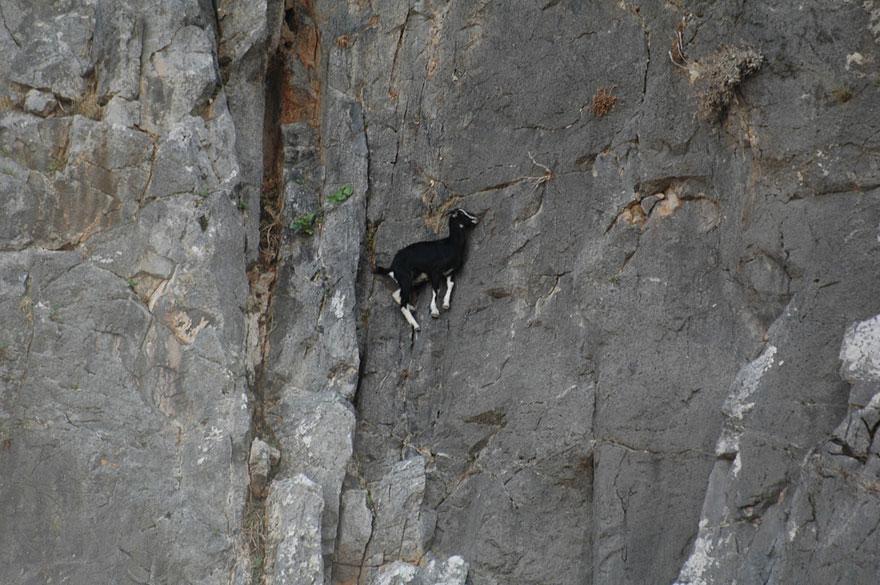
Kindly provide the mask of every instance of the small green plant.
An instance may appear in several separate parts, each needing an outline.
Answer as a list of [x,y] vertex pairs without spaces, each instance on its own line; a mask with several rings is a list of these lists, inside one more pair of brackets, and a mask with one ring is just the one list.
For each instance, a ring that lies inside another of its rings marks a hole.
[[136,287],[138,283],[134,278],[127,278],[127,283],[130,289],[134,290]]
[[332,203],[336,205],[340,204],[347,200],[353,193],[353,188],[349,185],[344,185],[331,195],[327,196],[327,200]]
[[[309,236],[313,235],[316,225],[320,223],[324,215],[324,209],[314,212],[307,212],[296,216],[289,226],[295,233],[301,233]],[[334,205],[339,205],[344,202],[352,196],[354,191],[351,185],[345,185],[326,197],[326,201]]]
[[262,554],[257,554],[252,558],[251,575],[251,583],[262,583],[263,565],[264,562]]
[[295,218],[289,227],[296,233],[303,233],[310,236],[314,234],[314,229],[319,216],[314,212],[310,212],[299,215]]
[[246,211],[249,207],[248,203],[244,199],[240,199],[237,203],[237,208],[241,211]]
[[207,231],[209,223],[209,221],[206,215],[202,215],[198,218],[198,222],[203,232]]

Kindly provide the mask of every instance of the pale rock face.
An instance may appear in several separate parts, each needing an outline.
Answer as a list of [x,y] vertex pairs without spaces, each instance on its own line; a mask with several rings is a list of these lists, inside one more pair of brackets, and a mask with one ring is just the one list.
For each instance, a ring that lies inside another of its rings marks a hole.
[[880,314],[870,319],[852,324],[847,330],[840,350],[841,368],[841,375],[849,381],[855,383],[860,381],[869,382],[880,382]]
[[373,517],[367,497],[369,493],[365,489],[350,489],[343,492],[341,496],[340,512],[335,554],[333,560],[333,575],[335,580],[341,582],[348,582],[357,579],[362,572],[361,567],[366,549],[371,537],[373,528]]
[[132,102],[116,96],[109,100],[104,109],[104,116],[103,120],[113,125],[117,125],[125,127],[135,127],[139,125],[140,115],[140,111],[137,102]]
[[[2,532],[1,583],[186,582],[200,584],[224,582],[238,565],[247,487],[247,458],[251,418],[247,403],[248,384],[240,363],[245,341],[241,317],[248,293],[241,213],[226,193],[197,194],[203,186],[223,183],[235,158],[234,125],[220,109],[200,120],[204,141],[196,147],[218,169],[164,200],[150,195],[151,185],[169,183],[171,176],[156,164],[156,150],[171,134],[146,132],[138,116],[144,104],[158,98],[169,113],[178,103],[155,94],[148,100],[141,65],[153,63],[160,45],[174,53],[183,36],[160,41],[166,11],[204,28],[208,21],[197,2],[154,2],[144,6],[112,1],[15,2],[3,0],[0,39],[4,52],[0,90],[22,96],[0,112],[0,207],[0,311],[5,330],[0,341],[0,441],[3,445],[0,508],[17,529]],[[211,32],[202,45],[210,60],[215,52]]]
[[465,585],[468,571],[467,563],[460,556],[453,556],[442,562],[432,558],[420,565],[414,565],[399,561],[388,564],[381,568],[370,583],[370,585]]
[[273,482],[267,502],[268,522],[268,535],[266,547],[266,571],[268,582],[274,585],[319,585],[324,582],[321,549],[321,517],[323,510],[323,499],[321,487],[300,473],[291,478]]
[[54,96],[50,93],[40,91],[36,89],[31,89],[26,95],[24,105],[24,109],[30,113],[38,116],[45,117],[51,113],[57,107],[58,103]]
[[256,495],[262,498],[266,493],[266,489],[271,471],[273,466],[277,465],[280,459],[280,451],[256,437],[251,445],[248,462],[249,466],[250,482],[250,489]]
[[[876,293],[880,235],[878,2],[582,2],[571,0],[488,2],[148,0],[0,0],[0,446],[0,517],[15,530],[0,530],[0,583],[376,584],[453,585],[724,583],[873,585],[880,570],[880,391],[880,298]],[[446,235],[446,212],[458,206],[479,215],[448,309],[428,320],[429,289],[413,303],[423,331],[413,335],[392,297],[391,282],[371,272],[407,243]]]

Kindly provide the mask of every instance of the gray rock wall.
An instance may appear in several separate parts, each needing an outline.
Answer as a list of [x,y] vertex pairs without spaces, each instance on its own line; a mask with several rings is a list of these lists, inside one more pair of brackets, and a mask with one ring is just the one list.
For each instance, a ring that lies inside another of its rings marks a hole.
[[[510,1],[153,0],[141,6],[114,1],[0,2],[0,316],[0,582],[452,584],[873,584],[880,574],[880,438],[880,302],[876,294],[880,264],[879,3],[814,0],[799,3]],[[458,205],[480,216],[448,310],[430,320],[426,289],[415,304],[422,331],[414,336],[391,297],[391,282],[370,272],[406,243],[445,234],[445,213]]]
[[[2,214],[0,237],[2,320],[0,371],[0,500],[4,519],[0,537],[0,583],[225,583],[239,570],[250,429],[250,401],[245,366],[245,335],[247,211],[237,198],[242,176],[236,149],[237,123],[228,106],[216,50],[217,22],[209,4],[168,0],[140,7],[104,0],[97,2],[2,2],[2,122]],[[39,109],[27,107],[35,91],[50,96]]]

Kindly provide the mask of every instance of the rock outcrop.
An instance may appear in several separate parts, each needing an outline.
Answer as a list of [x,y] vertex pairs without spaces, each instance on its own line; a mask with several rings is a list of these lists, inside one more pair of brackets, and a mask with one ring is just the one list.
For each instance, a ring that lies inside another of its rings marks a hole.
[[0,498],[4,519],[0,581],[7,583],[177,582],[214,583],[230,580],[243,553],[240,536],[246,492],[251,407],[245,370],[246,234],[238,197],[241,175],[236,153],[236,122],[228,107],[216,55],[214,15],[195,2],[165,0],[140,8],[103,0],[99,2],[3,2],[0,135],[2,208],[0,224],[2,351],[0,366]]
[[[809,0],[800,3],[381,0],[150,0],[138,5],[117,0],[0,1],[0,401],[0,583],[447,584],[874,584],[880,571],[880,303],[875,293],[880,265],[880,3]],[[414,335],[392,300],[390,282],[370,271],[407,243],[446,234],[444,214],[458,205],[481,217],[447,311],[429,320],[425,293],[417,301],[422,331]]]

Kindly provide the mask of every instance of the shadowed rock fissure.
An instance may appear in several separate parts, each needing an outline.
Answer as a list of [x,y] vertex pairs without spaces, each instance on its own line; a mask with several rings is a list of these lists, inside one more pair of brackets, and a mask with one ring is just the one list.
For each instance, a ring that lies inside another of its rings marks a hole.
[[[266,413],[266,402],[269,398],[265,388],[267,361],[270,353],[269,334],[272,328],[273,297],[279,269],[279,254],[284,229],[283,164],[283,150],[279,114],[282,100],[283,60],[280,48],[269,57],[265,80],[265,103],[263,127],[263,179],[260,195],[259,247],[257,260],[249,271],[248,278],[251,289],[249,304],[251,323],[256,326],[258,356],[252,376],[252,398],[251,436],[275,448],[280,447]],[[251,565],[251,584],[256,585],[264,582],[268,524],[266,507],[267,485],[271,481],[279,461],[271,462],[270,475],[260,480],[261,485],[255,485],[253,474],[249,485],[244,520],[244,532]]]

